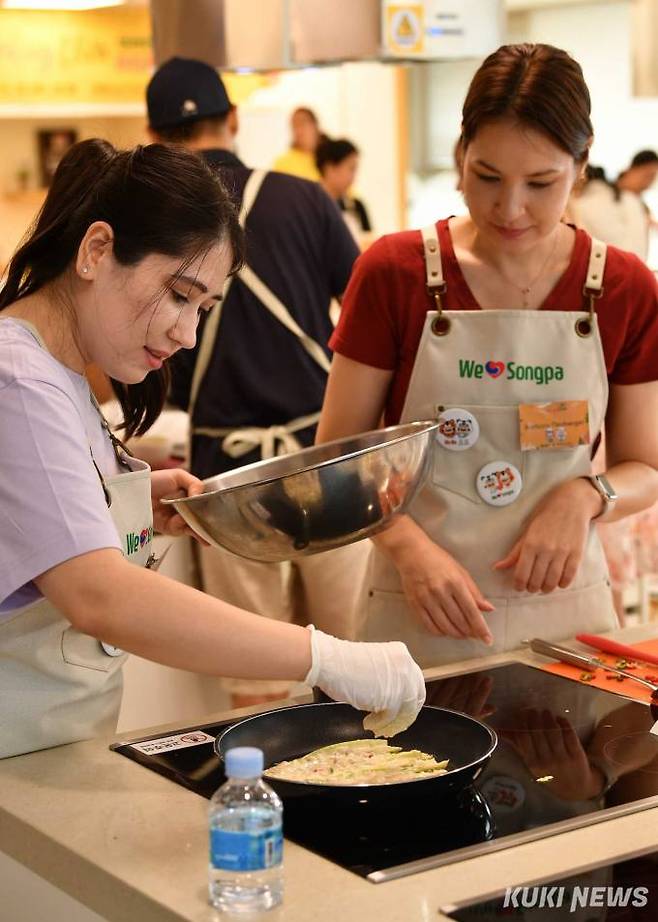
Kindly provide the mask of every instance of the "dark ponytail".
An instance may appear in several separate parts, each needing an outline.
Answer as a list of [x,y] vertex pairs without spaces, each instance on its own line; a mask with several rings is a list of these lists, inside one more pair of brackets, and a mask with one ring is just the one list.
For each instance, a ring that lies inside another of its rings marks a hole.
[[[235,209],[216,173],[198,156],[178,148],[155,144],[118,152],[108,142],[96,139],[75,144],[60,161],[43,207],[10,262],[0,294],[0,310],[60,279],[76,259],[79,246],[90,224],[104,220],[114,229],[113,254],[119,265],[132,266],[153,253],[179,257],[184,264],[219,241],[225,241],[233,254],[232,273],[241,266],[243,255],[243,237]],[[128,385],[112,380],[112,386],[123,409],[125,437],[146,432],[160,413],[168,390],[169,373],[166,367],[149,373],[142,383]]]

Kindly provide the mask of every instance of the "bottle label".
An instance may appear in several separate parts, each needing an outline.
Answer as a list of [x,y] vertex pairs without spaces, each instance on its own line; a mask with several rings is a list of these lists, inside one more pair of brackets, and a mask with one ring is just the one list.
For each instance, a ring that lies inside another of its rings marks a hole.
[[220,870],[249,871],[264,870],[278,865],[282,862],[283,843],[282,826],[258,832],[241,832],[229,831],[218,828],[210,829],[210,860],[213,868]]

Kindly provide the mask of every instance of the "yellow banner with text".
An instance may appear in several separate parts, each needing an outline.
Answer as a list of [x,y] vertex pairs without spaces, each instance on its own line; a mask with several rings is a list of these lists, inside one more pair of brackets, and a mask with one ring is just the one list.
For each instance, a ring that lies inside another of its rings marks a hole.
[[[68,103],[97,104],[143,103],[147,84],[153,69],[150,16],[146,7],[115,7],[80,12],[21,10],[0,10],[0,105],[64,104]],[[273,82],[273,75],[223,74],[229,96],[235,104],[242,104],[256,90]]]
[[80,12],[0,10],[0,104],[87,103],[110,103],[143,102],[144,90],[152,69],[151,26],[147,8],[117,7]]

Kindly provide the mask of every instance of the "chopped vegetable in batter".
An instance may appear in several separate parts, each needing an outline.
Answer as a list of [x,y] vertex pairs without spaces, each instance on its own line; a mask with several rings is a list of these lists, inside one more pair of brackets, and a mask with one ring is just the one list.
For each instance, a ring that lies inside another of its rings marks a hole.
[[266,770],[265,775],[284,780],[321,784],[344,785],[378,784],[416,780],[446,773],[448,760],[437,762],[433,756],[417,750],[404,750],[400,747],[389,745],[386,740],[376,739],[350,741],[323,747],[295,760],[281,762]]

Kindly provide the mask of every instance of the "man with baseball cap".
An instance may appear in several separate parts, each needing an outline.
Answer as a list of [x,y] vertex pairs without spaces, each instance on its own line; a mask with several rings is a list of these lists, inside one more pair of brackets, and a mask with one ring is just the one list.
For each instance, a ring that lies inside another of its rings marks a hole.
[[[201,323],[195,349],[178,352],[170,362],[172,377],[171,403],[190,412],[190,468],[197,477],[206,478],[255,461],[312,445],[329,369],[330,303],[344,292],[358,250],[336,206],[318,184],[280,173],[248,169],[232,151],[239,117],[216,70],[201,61],[173,57],[155,72],[146,90],[150,133],[155,142],[180,144],[199,153],[220,175],[239,208],[247,236],[246,266],[229,284],[222,302]],[[338,636],[351,637],[355,632],[354,588],[365,568],[367,541],[336,550],[300,559],[290,564],[264,564],[243,559],[213,547],[200,550],[200,566],[204,590],[235,605],[282,619],[313,624]],[[227,679],[223,684],[232,691],[235,707],[285,696],[289,688],[285,684]]]

